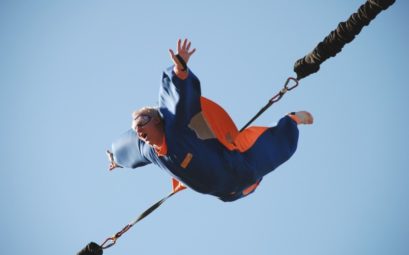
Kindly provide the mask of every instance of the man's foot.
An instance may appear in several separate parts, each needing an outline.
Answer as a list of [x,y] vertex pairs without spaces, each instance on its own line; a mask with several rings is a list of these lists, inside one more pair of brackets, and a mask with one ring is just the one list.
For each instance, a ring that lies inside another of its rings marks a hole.
[[304,111],[300,111],[298,112],[293,112],[289,114],[289,117],[293,119],[297,124],[312,124],[313,122],[313,117],[310,112]]

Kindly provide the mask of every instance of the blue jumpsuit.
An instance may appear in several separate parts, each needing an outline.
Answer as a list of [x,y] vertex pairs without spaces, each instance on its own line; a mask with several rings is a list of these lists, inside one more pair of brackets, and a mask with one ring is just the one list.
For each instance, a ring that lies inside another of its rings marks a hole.
[[[179,79],[173,71],[173,67],[169,67],[163,73],[159,96],[159,111],[164,123],[165,140],[167,147],[167,155],[158,155],[154,148],[140,140],[132,129],[127,131],[112,144],[114,159],[117,164],[124,167],[134,168],[153,163],[157,165],[186,186],[198,192],[213,195],[224,201],[233,201],[249,194],[243,191],[252,186],[257,186],[263,177],[289,159],[297,149],[298,133],[297,123],[288,116],[283,117],[275,127],[266,127],[253,138],[250,145],[243,149],[239,150],[232,147],[228,148],[213,134],[211,125],[210,128],[206,116],[212,116],[212,112],[203,114],[200,82],[190,69],[187,79],[183,80]],[[231,144],[235,144],[234,139]]]

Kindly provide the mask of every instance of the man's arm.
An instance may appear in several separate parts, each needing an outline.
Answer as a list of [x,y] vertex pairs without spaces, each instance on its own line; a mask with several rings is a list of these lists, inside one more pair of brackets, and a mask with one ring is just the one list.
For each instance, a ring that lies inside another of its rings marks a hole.
[[137,137],[137,135],[133,129],[131,129],[126,132],[122,134],[119,138],[112,143],[112,151],[108,155],[110,163],[109,169],[112,170],[118,167],[134,168],[143,166],[152,162],[145,155],[149,154],[148,150],[153,149],[147,145]]
[[187,126],[192,117],[201,111],[200,100],[201,94],[200,81],[189,68],[181,63],[179,59],[187,63],[196,49],[190,50],[190,42],[178,40],[177,46],[178,50],[176,56],[172,49],[169,50],[171,58],[174,63],[175,64],[165,70],[162,77],[162,84],[159,91],[159,108],[162,116],[165,120],[165,126]]

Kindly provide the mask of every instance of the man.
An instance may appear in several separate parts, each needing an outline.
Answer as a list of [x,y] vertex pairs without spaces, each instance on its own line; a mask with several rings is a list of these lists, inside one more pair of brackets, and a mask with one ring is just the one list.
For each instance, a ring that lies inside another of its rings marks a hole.
[[233,201],[252,193],[265,175],[272,171],[291,157],[296,150],[298,139],[298,124],[313,124],[313,118],[311,114],[305,111],[290,114],[282,118],[275,127],[250,127],[243,131],[239,132],[227,113],[215,103],[201,96],[200,81],[186,65],[196,49],[190,50],[191,44],[187,39],[177,41],[177,55],[170,49],[170,55],[174,65],[166,70],[163,74],[159,95],[159,107],[145,107],[133,113],[132,129],[122,135],[112,146],[113,153],[108,152],[111,160],[110,171],[116,167],[127,167],[134,168],[153,163],[164,169],[184,185],[201,193],[213,195],[224,201]]

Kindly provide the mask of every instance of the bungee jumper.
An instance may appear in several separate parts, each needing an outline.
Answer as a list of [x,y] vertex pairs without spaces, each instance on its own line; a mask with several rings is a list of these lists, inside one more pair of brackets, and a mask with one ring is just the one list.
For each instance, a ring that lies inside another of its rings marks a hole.
[[111,171],[117,166],[129,168],[134,168],[153,163],[168,172],[175,179],[183,185],[201,193],[215,196],[224,201],[233,201],[248,195],[253,192],[264,176],[289,159],[296,150],[298,138],[298,124],[311,124],[313,120],[312,115],[305,111],[291,113],[281,119],[275,127],[249,127],[240,133],[231,119],[223,109],[215,103],[201,95],[200,81],[186,65],[195,51],[190,49],[191,44],[186,38],[183,42],[179,39],[177,43],[177,54],[170,50],[170,55],[174,65],[166,69],[162,76],[162,82],[159,92],[159,107],[144,107],[133,113],[132,128],[126,132],[112,144],[112,154],[113,160],[110,166]]
[[[307,111],[292,112],[281,118],[276,126],[272,127],[249,126],[252,122],[273,104],[282,98],[285,93],[297,87],[300,80],[318,71],[324,61],[340,52],[345,44],[350,42],[378,14],[393,4],[396,0],[368,0],[345,22],[341,22],[311,53],[296,61],[294,68],[297,78],[288,78],[283,88],[239,131],[230,117],[219,105],[201,95],[200,81],[187,65],[195,50],[190,50],[191,44],[187,39],[178,41],[176,55],[171,49],[169,50],[173,65],[165,70],[162,76],[162,82],[159,93],[159,105],[154,107],[144,107],[132,113],[132,127],[112,143],[112,151],[107,151],[110,162],[109,170],[119,167],[135,168],[154,163],[172,175],[173,192],[150,207],[135,220],[128,224],[120,231],[113,236],[108,238],[101,245],[91,242],[77,255],[101,255],[105,249],[114,245],[117,239],[134,225],[148,215],[174,194],[188,187],[198,192],[215,196],[224,201],[233,201],[245,197],[255,191],[264,176],[288,160],[296,151],[299,133],[298,124],[313,124],[313,116]],[[296,83],[291,87],[290,82]]]

